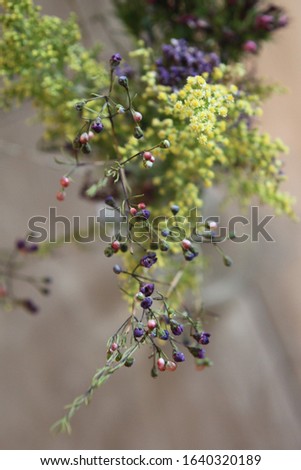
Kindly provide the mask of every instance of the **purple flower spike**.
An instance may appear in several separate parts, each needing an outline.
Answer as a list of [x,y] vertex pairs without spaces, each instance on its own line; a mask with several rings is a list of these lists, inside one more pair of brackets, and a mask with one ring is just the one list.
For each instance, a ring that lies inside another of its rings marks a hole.
[[187,77],[201,75],[206,72],[210,75],[215,67],[219,65],[220,63],[219,57],[214,53],[210,53],[208,54],[197,48],[189,45],[184,39],[171,39],[170,44],[164,44],[162,47],[162,57],[156,61],[157,71],[157,79],[160,84],[172,87],[174,89],[179,89],[185,82]]

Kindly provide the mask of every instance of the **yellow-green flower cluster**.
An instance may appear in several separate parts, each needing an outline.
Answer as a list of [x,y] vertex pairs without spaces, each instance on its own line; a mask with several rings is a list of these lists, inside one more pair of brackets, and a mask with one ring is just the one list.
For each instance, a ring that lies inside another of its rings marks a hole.
[[[167,138],[171,144],[170,149],[164,153],[164,159],[157,171],[153,173],[153,182],[159,189],[162,199],[178,203],[187,208],[202,206],[203,189],[224,181],[232,192],[239,194],[241,202],[249,202],[253,196],[258,196],[261,202],[270,204],[279,213],[283,212],[293,216],[292,198],[279,191],[279,184],[283,178],[281,170],[282,164],[281,155],[287,152],[285,145],[278,139],[274,140],[267,134],[260,131],[257,124],[258,117],[262,115],[261,96],[246,86],[243,89],[228,81],[232,68],[222,65],[214,70],[212,83],[206,82],[206,76],[189,77],[185,86],[177,92],[156,83],[156,73],[147,67],[143,80],[145,85],[141,97],[141,103],[139,107],[145,116],[154,116],[146,130],[145,135],[146,140],[151,143],[160,138]],[[139,144],[134,140],[130,140],[127,146],[121,150],[125,155],[137,151]],[[242,81],[242,67],[240,67],[238,81]]]
[[0,75],[2,83],[0,89],[0,107],[9,107],[15,102],[20,102],[27,98],[31,99],[39,111],[40,118],[46,126],[49,138],[73,136],[78,126],[78,118],[74,110],[66,104],[82,95],[87,95],[103,86],[105,82],[103,67],[95,60],[97,50],[86,50],[80,43],[81,36],[79,28],[73,15],[65,21],[53,16],[41,15],[39,7],[34,6],[32,0],[22,0],[14,1],[0,0],[0,6],[2,10],[0,17],[0,23],[2,31],[0,42]]

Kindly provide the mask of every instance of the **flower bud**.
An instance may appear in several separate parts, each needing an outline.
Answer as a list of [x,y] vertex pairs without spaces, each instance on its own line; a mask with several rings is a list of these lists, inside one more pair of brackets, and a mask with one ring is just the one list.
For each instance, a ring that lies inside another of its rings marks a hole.
[[165,149],[170,148],[171,144],[170,144],[169,140],[166,139],[164,140],[160,143],[160,148],[164,148]]
[[126,76],[122,75],[123,76],[119,76],[118,81],[119,85],[124,87],[124,88],[128,89],[128,78]]
[[138,139],[142,138],[144,135],[144,134],[140,126],[137,126],[135,127],[134,136],[137,140]]
[[224,265],[228,267],[231,267],[233,263],[232,259],[228,256],[226,254],[223,258]]

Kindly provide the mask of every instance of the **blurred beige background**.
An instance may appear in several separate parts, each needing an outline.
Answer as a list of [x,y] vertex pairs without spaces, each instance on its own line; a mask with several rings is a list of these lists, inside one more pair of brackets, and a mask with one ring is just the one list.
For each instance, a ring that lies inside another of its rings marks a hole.
[[[42,307],[41,315],[32,318],[20,310],[10,313],[0,312],[0,449],[277,449],[300,449],[301,439],[301,352],[300,225],[282,217],[270,223],[270,230],[277,243],[229,244],[227,251],[236,262],[228,271],[208,248],[211,267],[206,279],[205,302],[220,317],[208,325],[212,334],[212,342],[207,350],[215,366],[201,373],[195,371],[191,360],[173,374],[161,374],[157,381],[150,378],[147,351],[140,353],[134,367],[120,371],[97,393],[89,407],[80,411],[73,421],[73,435],[52,437],[49,432],[50,425],[62,415],[63,406],[86,389],[94,372],[104,361],[106,340],[118,326],[126,314],[126,308],[121,302],[111,269],[112,261],[104,258],[102,248],[95,245],[89,249],[79,250],[73,246],[65,246],[50,257],[27,267],[28,272],[51,276],[55,279],[52,296],[45,298],[35,297]],[[1,195],[0,200],[1,230],[1,246],[10,247],[14,239],[24,234],[28,219],[34,214],[47,215],[49,205],[54,205],[61,169],[53,164],[52,156],[39,152],[36,147],[41,131],[40,126],[27,123],[33,112],[29,103],[19,109],[1,115],[0,154]],[[263,125],[272,135],[282,137],[292,150],[285,167],[289,178],[284,187],[298,199],[296,210],[300,216],[301,198],[300,124],[301,120],[300,86],[301,78],[301,3],[295,0],[282,1],[291,19],[290,26],[276,35],[275,41],[265,47],[258,63],[258,74],[280,82],[289,88],[290,93],[272,99],[266,104]],[[66,17],[70,11],[76,11],[79,16],[86,43],[102,41],[107,43],[103,56],[126,49],[123,32],[117,20],[113,18],[111,1],[43,0],[44,12]],[[60,214],[86,216],[95,214],[95,206],[76,197],[80,185],[73,184],[64,205],[59,205]],[[211,196],[218,200],[219,194],[214,192]],[[96,23],[94,13],[99,15]],[[264,208],[262,214],[270,212]]]

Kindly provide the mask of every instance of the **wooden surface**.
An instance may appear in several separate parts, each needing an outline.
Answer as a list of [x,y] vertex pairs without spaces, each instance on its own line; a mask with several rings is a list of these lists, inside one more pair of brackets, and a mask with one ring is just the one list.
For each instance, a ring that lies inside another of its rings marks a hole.
[[[145,351],[132,368],[119,371],[95,396],[90,406],[80,412],[73,422],[74,430],[71,436],[52,437],[49,433],[50,424],[61,416],[63,406],[87,388],[92,374],[103,362],[106,339],[118,327],[125,315],[125,308],[119,299],[110,260],[104,259],[101,247],[79,250],[72,246],[65,247],[48,259],[28,268],[29,272],[51,275],[55,280],[52,297],[41,300],[43,310],[39,317],[33,318],[20,311],[9,314],[0,313],[0,448],[5,449],[239,449],[301,449],[301,383],[300,244],[301,226],[281,217],[270,224],[275,243],[247,243],[242,246],[230,245],[228,251],[236,263],[231,270],[227,270],[214,255],[209,253],[212,267],[206,279],[205,301],[219,316],[218,320],[209,322],[213,341],[207,349],[215,366],[202,373],[196,372],[190,360],[174,374],[163,374],[156,380],[150,379],[150,365]],[[52,162],[52,158],[39,152],[35,146],[41,132],[39,126],[29,126],[26,121],[31,112],[30,105],[1,116],[0,166],[1,188],[0,206],[1,224],[1,245],[9,246],[15,238],[23,234],[28,220],[34,214],[47,215],[49,205],[53,203],[60,171]],[[278,34],[275,42],[266,46],[259,62],[258,73],[280,82],[290,89],[290,94],[272,99],[265,107],[264,126],[275,136],[281,136],[292,149],[286,168],[289,178],[286,188],[298,198],[297,210],[300,214],[301,201],[300,176],[301,172],[300,141],[301,4],[295,0],[288,0],[285,4],[292,20],[289,28]],[[87,44],[96,41],[105,41],[104,56],[127,48],[122,30],[112,15],[111,1],[44,1],[45,13],[66,16],[70,10],[78,12]],[[86,216],[95,214],[95,205],[77,199],[78,186],[73,185],[63,206],[59,208],[61,214]],[[211,200],[218,200],[219,192],[213,192]]]

